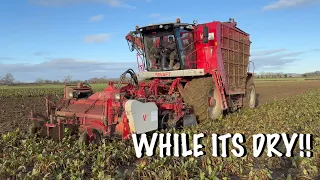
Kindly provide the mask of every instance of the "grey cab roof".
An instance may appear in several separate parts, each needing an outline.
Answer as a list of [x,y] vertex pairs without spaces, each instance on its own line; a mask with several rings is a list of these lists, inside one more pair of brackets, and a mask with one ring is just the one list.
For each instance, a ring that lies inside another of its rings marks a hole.
[[165,23],[150,24],[145,26],[138,27],[140,28],[144,28],[154,26],[164,25],[168,24],[172,24],[177,27],[182,26],[186,26],[193,25],[195,24],[183,23],[169,22]]

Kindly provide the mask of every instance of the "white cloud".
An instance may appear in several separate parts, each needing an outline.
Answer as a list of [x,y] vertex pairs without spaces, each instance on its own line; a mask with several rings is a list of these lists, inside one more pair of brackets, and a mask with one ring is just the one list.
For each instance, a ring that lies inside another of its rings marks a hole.
[[269,69],[278,70],[283,68],[297,61],[301,60],[298,56],[302,54],[306,53],[309,51],[303,52],[297,52],[279,53],[284,51],[287,49],[275,49],[273,50],[269,50],[257,51],[253,53],[252,52],[252,57],[250,59],[254,64],[256,69],[258,70],[262,70]]
[[257,51],[252,54],[252,56],[264,56],[273,54],[285,51],[287,50],[285,49],[281,48],[283,49],[266,50],[262,51]]
[[270,4],[263,7],[263,10],[271,10],[278,9],[289,8],[296,7],[300,6],[307,5],[314,3],[319,3],[320,1],[320,0],[277,0],[279,1]]
[[45,79],[58,80],[70,74],[74,79],[79,79],[83,80],[95,77],[101,77],[105,76],[112,77],[119,77],[121,73],[130,68],[136,70],[137,66],[135,61],[129,62],[110,62],[95,60],[84,60],[69,58],[59,58],[57,59],[52,59],[48,61],[34,64],[28,63],[0,63],[0,75],[4,74],[8,72],[12,73],[15,77],[17,79],[22,81],[26,80],[30,81],[34,80],[39,77]]
[[87,36],[84,38],[84,42],[87,43],[102,43],[106,41],[110,38],[111,34],[94,34],[92,35]]
[[112,7],[119,7],[130,8],[134,8],[136,7],[125,3],[124,0],[29,0],[29,2],[34,4],[44,6],[48,6],[52,7],[53,6],[61,6],[73,4],[94,3],[106,4]]
[[104,15],[102,14],[98,15],[97,15],[90,18],[89,21],[94,22],[100,21],[104,19]]

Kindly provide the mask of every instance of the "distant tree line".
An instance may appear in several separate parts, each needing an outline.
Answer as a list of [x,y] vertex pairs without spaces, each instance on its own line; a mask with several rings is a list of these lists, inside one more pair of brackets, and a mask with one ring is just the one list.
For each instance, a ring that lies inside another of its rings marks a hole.
[[[107,78],[106,76],[102,77],[96,77],[85,80],[84,81],[80,80],[73,80],[71,76],[69,75],[65,77],[61,80],[47,80],[42,78],[38,78],[32,83],[28,83],[17,81],[11,73],[7,73],[2,78],[0,75],[0,85],[9,85],[30,84],[75,84],[79,82],[85,82],[91,84],[102,84],[107,83],[110,81],[117,81],[120,79],[118,78]],[[314,71],[316,72],[302,73],[304,74],[285,73],[281,73],[263,72],[256,74],[255,75],[256,78],[279,78],[300,77],[320,77],[320,71]],[[128,80],[128,79],[129,78],[125,79]]]
[[11,73],[6,73],[2,78],[0,75],[0,85],[10,85],[29,84],[71,84],[75,84],[80,82],[84,82],[90,84],[105,84],[109,82],[110,81],[117,81],[120,79],[118,78],[107,78],[106,76],[102,77],[96,77],[85,80],[73,80],[71,76],[69,75],[65,77],[61,80],[49,80],[41,78],[37,78],[33,83],[28,83],[17,81]]
[[41,78],[37,78],[34,83],[37,84],[75,84],[81,82],[83,82],[91,84],[100,84],[107,83],[111,80],[105,76],[103,77],[96,77],[85,80],[75,80],[69,75],[60,80],[46,80]]
[[16,81],[14,77],[11,73],[8,73],[6,74],[2,77],[0,77],[0,84],[9,85],[16,83]]
[[258,78],[283,78],[294,77],[298,77],[302,75],[294,74],[278,73],[267,72],[263,72],[261,73],[255,74],[255,77]]
[[263,72],[255,74],[255,77],[258,78],[284,78],[301,77],[305,77],[303,78],[310,77],[320,77],[320,71],[316,71],[314,72],[305,73],[301,74],[289,73],[279,73],[267,72]]
[[315,72],[305,73],[301,75],[304,77],[319,77],[320,75],[320,71],[316,71]]
[[89,80],[83,80],[85,81],[79,80],[73,80],[71,76],[69,75],[65,77],[64,78],[64,79],[60,81],[61,80],[46,80],[41,78],[37,78],[34,83],[39,84],[67,84],[65,83],[74,84],[80,82],[84,82],[92,84],[97,84],[106,83],[110,80],[106,77],[98,78],[98,77],[87,79]]

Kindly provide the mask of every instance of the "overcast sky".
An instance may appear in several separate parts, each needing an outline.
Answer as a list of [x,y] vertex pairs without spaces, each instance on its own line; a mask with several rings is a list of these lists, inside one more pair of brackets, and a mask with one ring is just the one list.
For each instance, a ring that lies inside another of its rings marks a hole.
[[87,79],[93,77],[117,77],[125,70],[129,68],[137,69],[135,52],[130,52],[125,38],[126,33],[134,29],[136,25],[142,26],[154,23],[175,21],[178,16],[182,22],[192,23],[194,19],[201,23],[212,21],[227,21],[230,17],[235,19],[238,23],[238,27],[249,33],[252,41],[251,58],[256,67],[255,71],[298,73],[320,70],[320,42],[319,29],[320,5],[319,0],[276,0],[272,1],[264,0],[221,1],[203,0],[199,4],[194,1],[178,1],[154,0],[1,0],[0,11],[0,77],[8,72],[12,73],[18,81],[32,81],[39,77],[46,79],[61,79],[67,75],[71,75],[73,79]]

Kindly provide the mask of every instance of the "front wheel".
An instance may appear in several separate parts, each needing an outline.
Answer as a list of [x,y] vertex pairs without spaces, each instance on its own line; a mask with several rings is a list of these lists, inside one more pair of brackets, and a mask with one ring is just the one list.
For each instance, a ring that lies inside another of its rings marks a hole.
[[199,123],[200,123],[208,119],[214,120],[218,119],[223,112],[223,110],[220,105],[220,100],[218,91],[215,87],[214,80],[213,82],[213,77],[204,77],[200,78],[196,78],[190,81],[190,82],[184,90],[183,97],[184,100],[186,104],[192,107],[194,111]]

